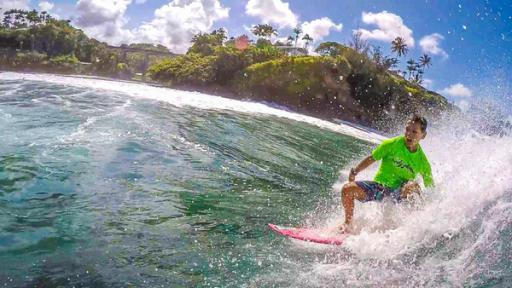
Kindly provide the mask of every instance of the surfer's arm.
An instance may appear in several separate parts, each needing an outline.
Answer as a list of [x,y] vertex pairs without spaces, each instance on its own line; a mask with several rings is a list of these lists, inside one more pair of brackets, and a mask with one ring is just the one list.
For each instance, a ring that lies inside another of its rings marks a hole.
[[434,182],[432,174],[432,172],[430,164],[426,158],[425,159],[425,165],[422,172],[420,173],[423,179],[423,184],[424,182],[425,187],[430,188],[434,186]]
[[355,180],[355,176],[360,172],[362,171],[375,162],[376,162],[371,155],[361,161],[356,167],[351,169],[350,172],[349,177],[349,181],[351,182]]
[[434,185],[433,177],[430,169],[422,173],[423,182],[426,188],[427,187],[433,187]]

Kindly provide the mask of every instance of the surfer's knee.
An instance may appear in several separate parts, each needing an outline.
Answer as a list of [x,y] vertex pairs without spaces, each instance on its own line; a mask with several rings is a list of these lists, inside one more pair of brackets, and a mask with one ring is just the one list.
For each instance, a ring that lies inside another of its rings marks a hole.
[[357,189],[358,185],[353,182],[349,182],[344,184],[341,191],[342,197],[348,197],[352,198],[354,197],[354,193],[353,193],[355,189]]

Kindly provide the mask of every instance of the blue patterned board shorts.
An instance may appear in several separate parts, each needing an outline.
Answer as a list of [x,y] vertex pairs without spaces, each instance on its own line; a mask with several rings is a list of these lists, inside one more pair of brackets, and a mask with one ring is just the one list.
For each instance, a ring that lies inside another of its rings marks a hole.
[[394,190],[387,187],[374,181],[354,181],[366,194],[366,198],[361,202],[376,201],[382,201],[383,197],[390,196],[396,203],[401,201],[400,195],[401,187],[394,189]]

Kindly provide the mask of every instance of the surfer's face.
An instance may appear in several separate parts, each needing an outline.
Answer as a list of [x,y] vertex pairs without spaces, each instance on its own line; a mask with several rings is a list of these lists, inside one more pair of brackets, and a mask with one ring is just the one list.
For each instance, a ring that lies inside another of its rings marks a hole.
[[413,148],[418,144],[420,140],[425,138],[426,134],[426,132],[421,131],[421,126],[419,123],[411,122],[413,121],[408,121],[405,128],[405,137],[406,145],[411,148]]

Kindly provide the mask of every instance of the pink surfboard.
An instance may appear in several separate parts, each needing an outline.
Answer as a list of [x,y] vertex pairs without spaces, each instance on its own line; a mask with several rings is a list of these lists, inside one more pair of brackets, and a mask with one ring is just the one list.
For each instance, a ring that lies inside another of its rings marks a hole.
[[284,227],[269,223],[268,225],[271,230],[283,236],[292,238],[304,241],[317,243],[324,244],[337,245],[341,245],[348,236],[348,234],[341,233],[337,234],[332,232],[329,232],[324,229],[307,228],[293,227]]

